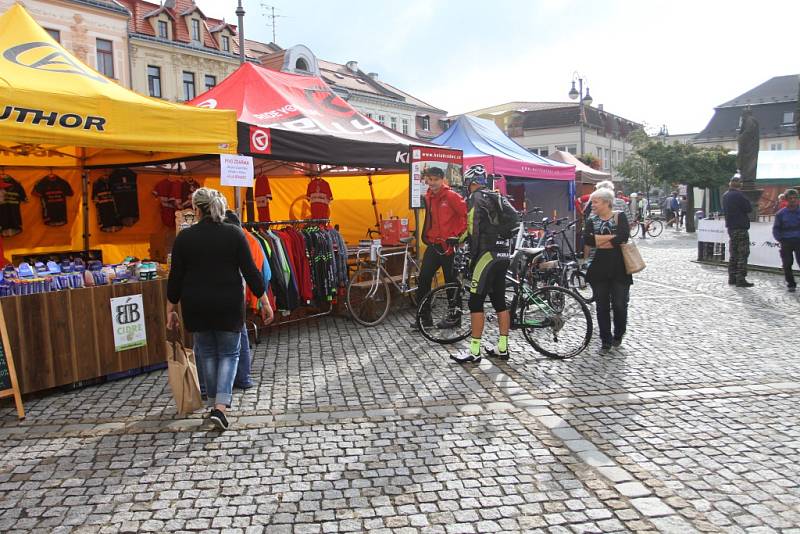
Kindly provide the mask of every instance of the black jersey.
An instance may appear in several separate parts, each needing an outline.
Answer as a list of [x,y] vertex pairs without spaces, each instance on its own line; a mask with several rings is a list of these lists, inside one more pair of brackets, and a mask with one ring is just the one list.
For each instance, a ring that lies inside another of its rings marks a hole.
[[11,176],[5,175],[0,178],[0,234],[5,237],[13,236],[22,232],[22,220],[20,208],[20,203],[28,200],[24,189],[20,183]]
[[42,179],[36,183],[32,192],[40,198],[42,205],[42,212],[44,223],[49,226],[59,226],[67,224],[67,211],[66,198],[73,195],[73,191],[69,183],[62,178],[58,176],[51,174]]
[[108,232],[115,232],[120,230],[123,226],[120,220],[113,195],[107,178],[100,178],[94,182],[92,189],[92,198],[96,207],[98,218],[98,224],[101,231]]
[[115,202],[118,215],[123,225],[127,226],[131,226],[137,222],[139,218],[138,193],[137,190],[137,177],[136,173],[126,168],[121,168],[113,170],[108,179],[109,186]]

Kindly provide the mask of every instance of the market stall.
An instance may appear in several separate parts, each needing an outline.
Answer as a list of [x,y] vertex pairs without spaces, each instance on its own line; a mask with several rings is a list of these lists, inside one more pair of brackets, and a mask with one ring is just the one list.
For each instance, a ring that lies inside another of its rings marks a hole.
[[464,154],[464,166],[466,170],[481,165],[487,174],[500,175],[505,179],[495,186],[507,195],[519,210],[524,205],[541,207],[546,215],[554,217],[564,216],[572,213],[575,193],[575,166],[552,161],[531,153],[504,134],[493,121],[465,115],[458,118],[449,129],[433,140],[434,143],[461,149]]
[[611,174],[593,168],[583,163],[574,155],[568,152],[562,151],[556,151],[548,155],[548,159],[575,166],[575,180],[577,192],[575,195],[579,197],[586,194],[591,194],[594,190],[594,186],[598,183],[605,180],[612,180]]
[[[150,189],[162,176],[132,171],[129,166],[191,158],[202,155],[236,152],[236,122],[232,112],[198,109],[141,96],[98,74],[61,47],[17,4],[0,17],[0,164],[0,230],[5,248],[5,257],[19,262],[4,271],[0,289],[6,297],[0,299],[23,393],[30,392],[145,366],[163,360],[164,324],[163,280],[152,280],[158,271],[154,264],[108,265],[149,249],[150,215],[157,212]],[[147,336],[130,348],[116,338],[112,296],[136,300],[136,323]]]

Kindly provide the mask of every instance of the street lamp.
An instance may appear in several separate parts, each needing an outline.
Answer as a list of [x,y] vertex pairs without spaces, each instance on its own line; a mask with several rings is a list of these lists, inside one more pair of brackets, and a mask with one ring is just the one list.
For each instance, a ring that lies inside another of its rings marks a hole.
[[[584,77],[577,72],[573,72],[572,86],[568,94],[571,100],[579,99],[579,107],[580,147],[580,155],[582,156],[585,152],[585,131],[584,127],[585,117],[585,106],[590,106],[593,100],[589,92],[588,84],[587,84],[585,96],[583,88],[584,82]],[[578,89],[576,89],[576,80],[578,83]]]

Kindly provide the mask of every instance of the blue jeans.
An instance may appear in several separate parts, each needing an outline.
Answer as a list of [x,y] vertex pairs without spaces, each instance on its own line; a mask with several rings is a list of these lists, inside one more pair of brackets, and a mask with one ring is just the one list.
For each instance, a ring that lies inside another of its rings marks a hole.
[[234,384],[238,386],[248,386],[252,384],[250,376],[251,370],[251,357],[248,334],[246,325],[244,325],[240,334],[240,351],[236,375]]
[[202,377],[201,382],[205,382],[205,390],[208,395],[209,405],[220,404],[230,407],[232,399],[232,390],[239,357],[241,336],[239,332],[217,331],[193,332],[194,350],[199,369],[202,368]]

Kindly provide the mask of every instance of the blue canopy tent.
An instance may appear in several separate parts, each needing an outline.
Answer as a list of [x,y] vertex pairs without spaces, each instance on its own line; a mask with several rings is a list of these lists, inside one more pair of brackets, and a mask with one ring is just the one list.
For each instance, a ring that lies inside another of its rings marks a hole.
[[571,214],[574,209],[575,185],[575,166],[553,161],[530,152],[504,134],[493,121],[465,115],[461,115],[449,129],[434,139],[433,143],[463,150],[465,174],[471,168],[482,165],[486,173],[502,177],[498,189],[508,195],[515,207],[522,209],[523,205],[541,207],[548,216],[562,216]]

